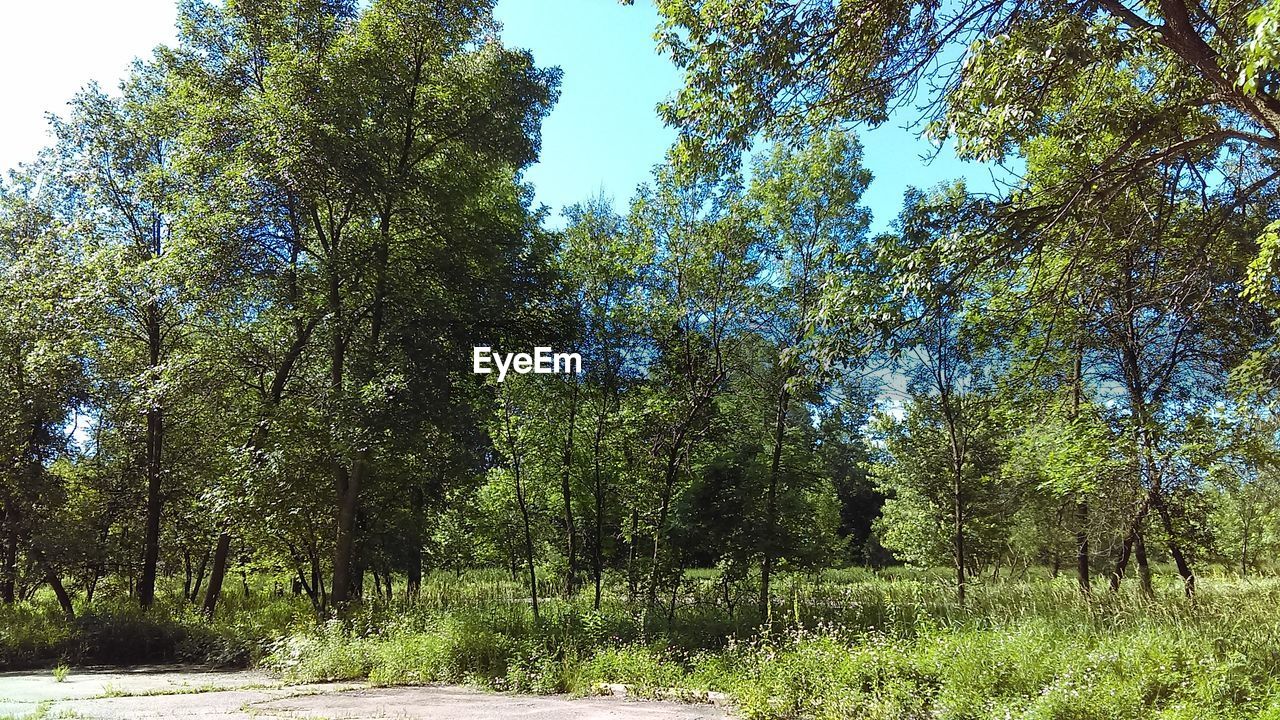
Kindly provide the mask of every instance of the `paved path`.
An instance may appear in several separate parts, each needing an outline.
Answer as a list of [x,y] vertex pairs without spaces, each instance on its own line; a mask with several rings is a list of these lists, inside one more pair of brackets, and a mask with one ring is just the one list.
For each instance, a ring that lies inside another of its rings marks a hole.
[[165,718],[198,718],[202,720],[273,720],[393,718],[443,720],[478,720],[501,717],[529,720],[719,720],[730,717],[723,709],[709,705],[636,701],[615,697],[571,698],[563,696],[530,696],[493,693],[449,686],[370,688],[359,682],[284,686],[265,674],[253,671],[210,671],[197,668],[143,667],[126,669],[73,669],[64,682],[57,683],[49,671],[0,673],[0,718],[87,718],[110,720]]

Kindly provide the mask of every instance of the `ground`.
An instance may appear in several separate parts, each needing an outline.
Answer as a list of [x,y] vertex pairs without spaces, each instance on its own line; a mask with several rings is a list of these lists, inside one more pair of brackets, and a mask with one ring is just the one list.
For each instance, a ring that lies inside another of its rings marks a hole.
[[511,695],[451,686],[377,688],[361,683],[340,683],[285,685],[258,671],[213,671],[195,667],[75,668],[59,683],[51,671],[0,673],[0,718],[92,718],[96,719],[197,718],[204,720],[289,720],[301,718],[385,718],[471,720],[514,717],[530,720],[710,720],[730,717],[722,708],[706,704],[630,701],[622,697],[586,697]]

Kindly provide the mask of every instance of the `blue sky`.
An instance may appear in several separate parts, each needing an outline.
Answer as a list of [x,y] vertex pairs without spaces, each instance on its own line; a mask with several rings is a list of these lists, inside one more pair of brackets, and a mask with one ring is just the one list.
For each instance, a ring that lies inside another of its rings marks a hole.
[[[530,49],[539,65],[557,65],[564,70],[561,100],[544,125],[542,161],[526,175],[537,189],[537,198],[558,213],[559,209],[604,191],[621,210],[637,186],[646,180],[676,135],[658,120],[655,105],[674,94],[681,84],[680,72],[656,51],[653,36],[659,18],[650,1],[639,0],[632,6],[623,6],[614,0],[500,0],[496,9],[508,44]],[[964,176],[974,190],[991,190],[994,185],[988,167],[959,161],[947,147],[930,162],[921,159],[934,149],[918,137],[918,130],[902,129],[902,121],[894,119],[873,131],[860,133],[865,149],[865,162],[875,177],[864,199],[874,213],[874,229],[884,229],[898,213],[904,191],[910,186],[927,187]]]
[[[526,176],[536,189],[538,201],[550,206],[557,226],[561,208],[604,192],[621,210],[661,158],[675,135],[660,123],[654,107],[680,87],[680,73],[656,52],[652,36],[659,18],[648,0],[624,7],[614,0],[498,0],[497,14],[509,44],[530,49],[539,64],[560,66],[564,72],[561,99],[544,126],[542,159]],[[175,0],[131,0],[109,3],[98,0],[45,0],[39,3],[10,2],[0,9],[0,67],[21,69],[0,74],[0,97],[7,99],[0,113],[0,169],[31,159],[48,140],[45,112],[63,112],[67,98],[91,79],[114,88],[133,58],[148,55],[154,46],[174,40]],[[862,133],[866,163],[876,177],[865,198],[874,213],[876,229],[883,229],[897,213],[907,186],[926,187],[964,175],[976,190],[993,187],[987,167],[962,163],[946,150],[929,164],[919,159],[932,148],[892,120],[880,129]]]

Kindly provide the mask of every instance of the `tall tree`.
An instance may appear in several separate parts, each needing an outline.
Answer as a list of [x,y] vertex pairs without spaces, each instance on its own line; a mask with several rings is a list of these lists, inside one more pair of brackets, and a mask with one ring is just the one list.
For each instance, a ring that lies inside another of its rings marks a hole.
[[137,66],[114,99],[92,85],[75,97],[69,119],[55,121],[58,158],[76,202],[71,211],[84,222],[98,247],[97,257],[100,276],[109,287],[107,319],[111,325],[101,364],[122,387],[125,401],[144,417],[139,451],[145,509],[141,567],[137,587],[138,602],[146,609],[154,603],[167,473],[166,445],[174,428],[168,410],[178,399],[183,378],[180,359],[184,332],[189,323],[202,253],[189,251],[196,238],[186,221],[175,137],[178,109],[166,89],[162,68],[154,64]]
[[645,607],[654,609],[660,584],[678,575],[675,558],[664,551],[673,503],[687,474],[690,450],[706,432],[716,396],[723,391],[752,306],[752,283],[759,269],[759,241],[740,209],[742,192],[736,183],[696,177],[681,177],[671,165],[658,169],[653,187],[642,189],[632,208],[631,225],[642,241],[655,247],[654,263],[646,276],[645,292],[652,301],[646,323],[646,351],[653,354],[647,370],[651,388],[644,402],[644,425],[656,502],[647,523],[652,543]]
[[[331,599],[340,605],[350,600],[360,572],[357,539],[363,492],[376,479],[379,454],[390,446],[392,427],[412,437],[451,414],[450,389],[463,380],[461,360],[470,346],[512,330],[514,312],[538,287],[547,249],[517,173],[537,156],[538,126],[554,99],[558,72],[536,69],[527,53],[506,49],[494,39],[491,2],[461,2],[432,5],[390,0],[359,8],[355,4],[300,1],[271,6],[236,4],[220,9],[201,4],[188,12],[186,26],[192,47],[190,65],[207,75],[205,86],[222,92],[210,97],[210,113],[239,132],[233,139],[255,169],[251,182],[270,189],[262,223],[277,253],[290,259],[284,270],[287,310],[283,315],[294,327],[278,358],[285,360],[300,346],[324,347],[326,353],[305,356],[323,364],[328,386],[309,401],[323,409],[328,461],[334,504]],[[305,280],[288,269],[305,268]]]
[[846,286],[863,280],[866,267],[852,262],[866,255],[864,246],[871,213],[859,203],[872,175],[861,166],[861,146],[851,134],[835,133],[816,136],[796,151],[779,144],[755,161],[748,196],[749,209],[760,216],[760,231],[767,253],[761,321],[762,332],[776,350],[776,368],[767,382],[773,414],[769,431],[771,445],[763,523],[764,529],[760,578],[760,614],[768,615],[771,579],[778,552],[774,540],[778,530],[778,510],[783,472],[783,453],[790,422],[793,398],[823,384],[833,373],[828,345],[834,343],[843,348],[856,343],[836,336],[857,334],[857,317],[847,315],[834,323],[825,316],[822,294],[825,288]]
[[580,345],[584,363],[584,411],[588,416],[592,533],[590,540],[591,574],[594,587],[594,607],[599,608],[603,590],[607,533],[610,527],[610,488],[616,484],[618,460],[612,451],[613,441],[623,428],[619,428],[623,392],[636,381],[639,363],[635,362],[642,299],[639,294],[641,279],[639,270],[651,262],[650,249],[637,241],[624,222],[602,197],[567,209],[568,224],[560,265],[579,308],[582,329]]

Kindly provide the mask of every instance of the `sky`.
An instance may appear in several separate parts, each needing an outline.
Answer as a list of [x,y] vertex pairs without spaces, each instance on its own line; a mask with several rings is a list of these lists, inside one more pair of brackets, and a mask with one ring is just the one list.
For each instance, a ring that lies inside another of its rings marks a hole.
[[[560,209],[602,194],[624,210],[636,187],[645,181],[675,136],[657,117],[656,104],[674,94],[681,83],[680,72],[656,52],[652,35],[659,19],[650,1],[641,0],[628,7],[613,0],[498,0],[497,13],[507,44],[531,50],[538,65],[559,67],[564,71],[560,100],[544,124],[541,161],[525,174],[536,190],[536,200],[552,209],[552,225],[561,225]],[[32,159],[49,140],[45,113],[65,113],[65,102],[92,79],[114,90],[134,58],[147,57],[156,45],[174,41],[175,0],[49,0],[22,2],[10,0],[0,10],[0,96],[0,168],[7,169]],[[892,119],[885,126],[862,134],[866,164],[875,178],[864,198],[873,213],[875,230],[883,230],[898,212],[907,186],[926,187],[964,176],[976,190],[994,186],[986,167],[960,162],[947,150],[928,163],[921,159],[933,149],[918,137],[918,130],[903,129]]]

